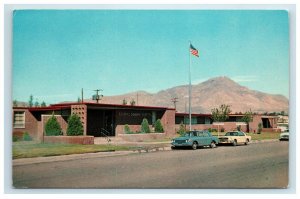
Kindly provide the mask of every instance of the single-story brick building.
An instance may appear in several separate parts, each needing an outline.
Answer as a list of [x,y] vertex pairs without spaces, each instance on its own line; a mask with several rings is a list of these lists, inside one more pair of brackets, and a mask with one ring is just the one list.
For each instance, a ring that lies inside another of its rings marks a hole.
[[[54,114],[61,126],[64,135],[66,135],[67,123],[68,117],[72,114],[77,114],[81,119],[84,129],[84,135],[95,136],[95,137],[110,136],[119,137],[125,133],[124,128],[126,124],[130,127],[131,131],[135,132],[140,130],[140,125],[143,119],[146,118],[151,126],[157,119],[161,119],[161,122],[164,128],[166,137],[171,137],[175,136],[181,122],[187,125],[189,124],[189,120],[188,113],[177,113],[174,108],[146,106],[137,106],[113,104],[89,103],[65,103],[61,104],[54,104],[47,107],[13,107],[13,134],[19,134],[22,132],[28,132],[33,139],[38,140],[43,140],[45,122]],[[250,122],[250,131],[257,131],[258,123],[263,123],[263,131],[273,131],[277,130],[277,116],[272,116],[254,115],[253,122]],[[197,129],[197,130],[213,128],[219,128],[213,122],[211,118],[211,114],[192,114],[192,129]],[[222,127],[225,131],[235,129],[240,125],[245,132],[246,128],[244,124],[238,120],[244,116],[240,114],[240,115],[232,114]]]

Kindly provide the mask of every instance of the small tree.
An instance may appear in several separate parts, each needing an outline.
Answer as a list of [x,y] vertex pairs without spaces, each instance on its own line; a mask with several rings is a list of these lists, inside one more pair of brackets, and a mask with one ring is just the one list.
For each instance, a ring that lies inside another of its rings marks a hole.
[[130,128],[128,124],[127,123],[124,127],[125,134],[131,134],[131,132]]
[[62,130],[59,123],[58,122],[56,118],[53,113],[53,115],[48,119],[48,121],[46,123],[45,128],[45,132],[47,136],[55,136],[62,135]]
[[44,101],[41,103],[41,107],[46,107],[46,103]]
[[32,107],[33,105],[33,95],[30,95],[28,103],[29,107]]
[[262,130],[262,123],[259,123],[258,126],[258,134],[261,134]]
[[237,128],[238,131],[241,131],[241,125],[238,125]]
[[40,102],[36,101],[34,106],[37,107],[39,107],[39,103]]
[[227,105],[223,104],[218,107],[220,108],[215,108],[211,110],[212,112],[212,118],[214,122],[225,122],[228,118],[231,111],[230,106],[231,105]]
[[77,102],[80,103],[82,101],[80,97],[78,97]]
[[133,106],[135,105],[135,100],[133,98],[130,102],[130,105]]
[[23,140],[26,141],[32,141],[32,137],[30,136],[28,132],[24,132],[23,136]]
[[154,126],[155,132],[163,133],[164,131],[164,129],[161,123],[161,120],[159,119],[155,122]]
[[141,133],[150,133],[150,130],[148,120],[145,118],[144,118],[141,124]]
[[123,105],[127,105],[127,100],[124,98],[122,102]]
[[13,100],[13,107],[17,107],[18,105],[18,101],[17,100]]
[[81,121],[78,115],[77,114],[73,114],[69,117],[68,121],[67,134],[69,136],[74,136],[83,135],[83,126]]
[[249,111],[247,111],[241,119],[241,121],[246,123],[247,125],[247,131],[249,134],[249,123],[253,121],[253,114],[251,110]]
[[179,130],[176,132],[181,136],[183,136],[184,135],[186,131],[185,126],[182,121],[180,124]]

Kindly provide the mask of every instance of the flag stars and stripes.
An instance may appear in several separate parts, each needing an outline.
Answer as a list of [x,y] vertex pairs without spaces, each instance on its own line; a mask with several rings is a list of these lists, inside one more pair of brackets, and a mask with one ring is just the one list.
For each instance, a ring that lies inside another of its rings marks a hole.
[[192,55],[199,57],[199,54],[197,49],[191,44],[190,45],[190,51]]

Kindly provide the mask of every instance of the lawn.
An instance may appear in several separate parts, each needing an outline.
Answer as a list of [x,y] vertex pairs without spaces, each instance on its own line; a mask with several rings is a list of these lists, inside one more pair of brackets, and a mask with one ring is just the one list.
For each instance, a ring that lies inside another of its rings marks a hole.
[[12,151],[13,153],[13,159],[23,158],[40,157],[52,156],[63,155],[73,154],[92,153],[108,151],[113,151],[132,150],[137,147],[131,146],[127,146],[105,145],[89,145],[67,144],[46,144],[42,143],[26,142],[14,142]]
[[[254,133],[256,134],[249,132],[251,133],[247,133],[247,135],[251,136],[252,140],[262,140],[275,139],[279,139],[280,132],[263,132],[260,134]],[[219,136],[225,135],[224,134],[227,132],[221,132],[220,131]],[[217,136],[218,136],[218,133],[217,132],[213,132],[212,135]]]

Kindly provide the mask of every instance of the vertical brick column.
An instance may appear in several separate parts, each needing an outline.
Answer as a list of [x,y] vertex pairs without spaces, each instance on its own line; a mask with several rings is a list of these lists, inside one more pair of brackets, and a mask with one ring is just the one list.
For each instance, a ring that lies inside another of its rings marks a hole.
[[86,136],[87,134],[87,106],[85,105],[72,105],[71,108],[71,114],[75,114],[79,116],[83,125],[84,130],[83,135]]
[[175,109],[167,109],[163,115],[161,119],[163,127],[164,127],[164,132],[165,130],[166,135],[170,136],[174,136],[175,132]]

